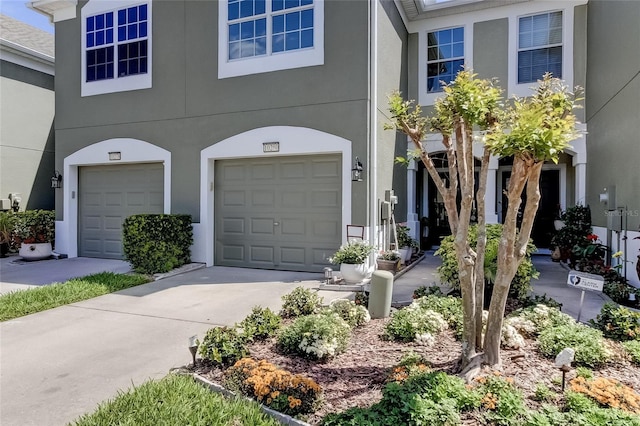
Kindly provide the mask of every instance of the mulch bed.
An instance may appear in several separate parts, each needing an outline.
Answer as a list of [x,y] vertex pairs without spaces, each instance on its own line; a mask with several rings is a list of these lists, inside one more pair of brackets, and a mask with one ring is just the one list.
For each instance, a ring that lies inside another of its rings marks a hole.
[[[319,424],[326,414],[341,411],[354,406],[366,407],[381,400],[381,391],[389,374],[405,354],[411,351],[421,355],[428,360],[431,368],[453,374],[458,371],[461,346],[450,331],[441,332],[433,346],[428,347],[410,343],[404,343],[382,340],[381,336],[387,319],[375,319],[354,331],[347,351],[324,363],[299,357],[282,355],[275,349],[275,340],[251,344],[250,355],[256,359],[265,359],[274,364],[293,373],[302,374],[315,380],[323,389],[323,403],[320,409],[305,420],[314,425]],[[560,383],[561,373],[554,365],[554,361],[543,357],[536,351],[536,341],[528,340],[525,348],[518,350],[502,350],[502,364],[500,371],[503,376],[513,378],[515,383],[523,392],[530,408],[535,409],[539,404],[531,399],[538,384],[543,383],[551,389],[558,392],[558,401],[562,400]],[[597,371],[594,375],[614,378],[640,392],[640,369],[622,359]],[[214,382],[222,383],[223,370],[209,367],[206,362],[198,360],[197,372]],[[473,414],[466,414],[462,424],[469,425],[480,424],[473,418]],[[567,373],[567,381],[575,377],[575,370]]]

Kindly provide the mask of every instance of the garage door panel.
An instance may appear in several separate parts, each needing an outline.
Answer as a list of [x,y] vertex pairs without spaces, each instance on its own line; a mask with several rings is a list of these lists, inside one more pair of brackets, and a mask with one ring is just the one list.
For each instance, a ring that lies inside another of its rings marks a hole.
[[339,206],[341,197],[339,192],[334,190],[315,190],[317,191],[312,191],[310,195],[311,199],[311,206],[315,208],[320,208],[329,207],[331,208]]
[[315,237],[331,236],[340,233],[340,223],[336,221],[325,221],[320,220],[312,222],[312,230]]
[[251,218],[251,229],[250,234],[263,234],[274,235],[274,224],[275,220],[272,218]]
[[149,163],[147,164],[113,165],[105,166],[88,166],[79,168],[78,213],[78,252],[80,256],[122,259],[123,255],[122,248],[122,224],[125,218],[133,214],[148,213],[164,213],[164,166],[160,163]]
[[[219,265],[288,270],[319,271],[328,264],[327,258],[340,246],[342,225],[341,208],[341,158],[338,154],[227,160],[220,160],[215,163],[214,214],[215,263]],[[244,175],[238,175],[242,168]]]
[[271,190],[264,190],[260,191],[251,191],[251,206],[260,206],[267,207],[265,206],[275,207],[275,191]]
[[306,236],[306,222],[304,218],[283,218],[280,223],[281,229],[282,234],[286,236]]
[[297,192],[294,191],[290,192],[282,193],[282,207],[289,209],[293,208],[294,209],[304,209],[308,206],[307,199],[307,194],[301,191]]
[[219,248],[222,255],[222,259],[226,261],[243,261],[245,256],[244,255],[245,250],[243,246],[239,245],[223,245]]
[[243,218],[225,218],[222,223],[223,223],[222,233],[227,234],[244,234],[245,230],[245,225],[244,227],[245,222]]
[[224,191],[223,201],[225,206],[245,206],[246,202],[245,191]]
[[273,264],[275,260],[274,255],[274,251],[273,247],[269,246],[263,246],[257,245],[259,246],[250,246],[250,258],[252,262],[264,262],[268,263]]
[[251,169],[251,179],[261,181],[266,180],[270,180],[275,178],[275,174],[276,172],[274,164],[255,164]]
[[281,169],[281,177],[284,179],[305,179],[305,163],[301,161],[298,162],[283,162]]
[[314,161],[312,169],[312,177],[315,178],[332,177],[336,177],[340,176],[341,172],[341,165],[339,161]]

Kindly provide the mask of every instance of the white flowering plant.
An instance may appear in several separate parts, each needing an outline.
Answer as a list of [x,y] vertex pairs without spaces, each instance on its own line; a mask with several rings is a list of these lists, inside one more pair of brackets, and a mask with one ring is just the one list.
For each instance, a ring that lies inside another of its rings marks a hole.
[[330,303],[328,310],[337,314],[352,327],[356,327],[361,326],[370,321],[371,319],[369,312],[364,306],[356,304],[355,302],[345,299],[336,299]]
[[385,327],[384,336],[390,340],[396,340],[408,342],[413,341],[423,344],[428,344],[433,341],[430,336],[433,336],[448,328],[447,321],[438,312],[421,307],[419,303],[413,302],[412,304],[393,313],[390,320]]
[[329,260],[330,263],[335,264],[363,264],[367,259],[374,249],[375,248],[367,243],[366,241],[354,240],[348,242],[340,247]]
[[351,327],[336,312],[325,311],[321,313],[297,318],[291,325],[281,330],[277,337],[277,346],[285,353],[294,353],[299,355],[322,360],[332,357],[346,350],[351,332]]

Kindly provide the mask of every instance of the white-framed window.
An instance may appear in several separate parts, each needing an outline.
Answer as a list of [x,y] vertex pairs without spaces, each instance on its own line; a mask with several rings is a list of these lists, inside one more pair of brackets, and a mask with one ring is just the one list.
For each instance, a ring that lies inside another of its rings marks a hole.
[[535,82],[543,77],[545,73],[550,72],[554,77],[562,78],[563,52],[563,16],[562,11],[554,11],[545,13],[520,17],[518,19],[518,29],[517,80],[519,84]]
[[447,84],[454,80],[458,72],[464,69],[464,27],[456,27],[427,32],[427,92],[432,93],[441,92],[443,89],[442,85]]
[[222,78],[324,64],[324,0],[224,0],[219,2],[219,78]]
[[81,13],[82,25],[82,75],[81,89],[82,97],[106,93],[151,88],[151,0],[143,1],[113,1],[91,0],[83,8]]

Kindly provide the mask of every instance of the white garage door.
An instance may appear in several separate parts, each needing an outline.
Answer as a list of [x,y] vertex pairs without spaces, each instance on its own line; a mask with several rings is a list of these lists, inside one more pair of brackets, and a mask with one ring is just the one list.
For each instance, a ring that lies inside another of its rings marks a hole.
[[341,219],[341,157],[337,155],[314,155],[252,159],[224,160],[215,162],[215,261],[217,265],[300,271],[320,271],[329,264],[327,260],[340,245],[342,224]]
[[152,163],[148,164],[137,164],[79,167],[79,193],[78,250],[79,256],[89,257],[121,259],[123,255],[122,244],[122,224],[125,218],[133,214],[152,213],[163,213],[163,199],[164,169],[162,163]]

